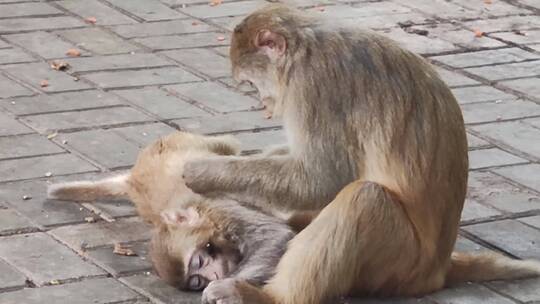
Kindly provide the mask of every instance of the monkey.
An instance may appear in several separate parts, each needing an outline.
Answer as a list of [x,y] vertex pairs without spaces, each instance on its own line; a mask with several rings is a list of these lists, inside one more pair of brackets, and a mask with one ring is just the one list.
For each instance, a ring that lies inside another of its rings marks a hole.
[[467,141],[462,113],[451,91],[427,61],[377,33],[310,16],[280,4],[274,4],[251,13],[233,29],[229,56],[235,81],[250,81],[258,89],[261,100],[272,100],[274,114],[282,117],[288,142],[288,153],[268,156],[214,156],[185,162],[183,175],[187,186],[196,193],[211,197],[250,197],[246,202],[287,210],[321,210],[319,215],[290,241],[286,252],[279,262],[274,276],[261,288],[232,278],[211,282],[208,287],[216,291],[202,300],[206,303],[254,303],[307,304],[319,303],[344,295],[397,296],[420,296],[459,282],[517,278],[540,274],[538,262],[513,260],[502,256],[474,255],[453,252],[467,187],[468,171]]
[[[188,159],[210,155],[234,155],[239,153],[239,142],[231,136],[208,137],[182,132],[175,132],[158,140],[140,152],[136,162],[129,172],[93,182],[89,181],[81,181],[53,184],[48,188],[48,198],[55,199],[81,201],[94,201],[98,199],[129,199],[134,203],[141,218],[154,226],[150,244],[150,257],[155,271],[164,281],[173,286],[184,290],[201,291],[210,281],[231,277],[237,278],[259,286],[271,276],[279,259],[285,251],[287,242],[310,222],[317,213],[303,212],[295,214],[288,219],[286,215],[279,217],[259,208],[249,208],[236,201],[219,199],[209,200],[193,193],[183,184],[180,164]],[[282,146],[266,151],[267,155],[288,153]]]

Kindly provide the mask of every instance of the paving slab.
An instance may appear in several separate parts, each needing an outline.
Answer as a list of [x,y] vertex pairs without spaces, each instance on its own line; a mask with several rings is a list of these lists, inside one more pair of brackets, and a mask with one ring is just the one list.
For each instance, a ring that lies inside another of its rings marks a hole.
[[202,5],[196,6],[192,6],[185,8],[178,9],[183,13],[187,15],[203,19],[222,17],[245,15],[268,3],[267,2],[258,0],[253,1],[249,0],[250,1],[232,2],[224,3],[218,6],[209,7]]
[[46,3],[32,2],[28,3],[16,3],[6,4],[2,5],[2,9],[0,11],[0,18],[6,18],[21,17],[34,16],[32,17],[42,16],[61,15],[63,12]]
[[171,119],[197,117],[206,117],[210,115],[209,113],[194,105],[171,94],[164,90],[154,87],[153,87],[139,89],[125,90],[112,91],[116,94],[126,99],[130,102],[147,111],[163,119]]
[[152,124],[137,125],[117,128],[111,129],[111,131],[121,135],[121,136],[134,143],[138,144],[141,148],[146,146],[152,143],[159,138],[172,133],[177,130],[168,125],[163,123],[150,123]]
[[468,145],[469,149],[487,148],[488,147],[492,146],[492,144],[487,141],[469,133],[467,133]]
[[449,288],[428,296],[430,298],[434,300],[439,304],[474,304],[478,303],[509,304],[518,303],[510,299],[500,295],[484,286],[476,284],[467,284],[454,288]]
[[536,77],[534,78],[528,78],[505,81],[501,82],[500,84],[513,90],[519,91],[527,96],[540,100],[540,86],[537,85],[540,83],[540,77]]
[[88,223],[71,226],[65,226],[53,229],[49,231],[50,234],[74,250],[79,251],[83,251],[101,246],[112,245],[116,243],[126,243],[138,241],[144,241],[150,239],[150,226],[137,217],[119,219],[114,222],[106,222],[102,221],[94,223]]
[[18,121],[13,117],[4,113],[0,113],[0,136],[12,135],[25,134],[33,133],[33,130]]
[[533,228],[515,220],[502,220],[498,221],[478,224],[462,227],[462,229],[520,258],[527,259],[527,258],[540,259],[540,248],[538,245],[540,241],[540,230]]
[[122,284],[111,278],[100,278],[65,284],[54,286],[50,286],[39,288],[28,288],[21,290],[0,294],[0,302],[4,304],[42,304],[44,299],[47,299],[48,303],[67,304],[94,304],[121,303],[125,301],[133,301],[140,297],[139,295]]
[[535,29],[540,26],[540,21],[537,16],[510,16],[506,17],[492,19],[481,19],[464,22],[463,24],[469,28],[482,31],[486,33],[505,31],[522,30]]
[[500,216],[501,212],[489,206],[485,205],[479,203],[474,200],[467,199],[464,205],[461,217],[461,222],[464,223],[466,222],[469,223],[472,221],[484,220],[495,217]]
[[213,78],[225,77],[231,75],[231,66],[228,59],[209,49],[185,49],[183,50],[166,51],[161,53],[166,56],[173,59],[178,62],[182,63],[191,68],[207,75]]
[[528,44],[540,43],[540,30],[525,30],[523,31],[516,31],[504,32],[494,33],[489,36],[500,38],[500,39],[514,43],[527,45]]
[[25,97],[13,99],[0,104],[0,106],[17,115],[42,114],[56,112],[64,112],[68,111],[93,109],[103,107],[109,107],[127,104],[115,95],[96,90],[83,91],[60,93],[52,95],[39,95],[31,97]]
[[187,34],[194,33],[215,31],[216,29],[207,24],[202,22],[199,20],[190,18],[189,19],[162,21],[149,23],[142,23],[110,27],[110,29],[119,35],[125,38],[137,38],[153,36],[160,36],[180,34]]
[[399,28],[393,28],[388,30],[380,31],[380,33],[396,41],[403,47],[411,51],[416,53],[425,55],[434,54],[442,52],[447,52],[459,50],[460,48],[452,43],[446,41],[439,38],[433,38],[414,34],[406,33],[403,29]]
[[103,56],[73,58],[65,60],[70,66],[70,71],[78,73],[83,72],[90,72],[112,70],[133,69],[137,69],[159,67],[171,66],[174,64],[153,54],[145,53],[132,53],[126,54]]
[[540,192],[540,164],[528,164],[526,165],[513,166],[505,168],[501,168],[494,170],[494,172],[510,179],[530,188]]
[[0,34],[13,33],[25,31],[44,30],[48,30],[65,28],[78,27],[82,27],[86,25],[82,20],[69,16],[61,16],[53,17],[47,16],[49,17],[37,18],[26,18],[6,19],[0,20]]
[[468,72],[479,76],[492,81],[507,79],[516,78],[532,77],[540,75],[540,61],[533,61],[529,62],[525,62],[488,66],[474,68],[470,68],[464,69]]
[[29,62],[36,61],[36,59],[19,48],[7,48],[5,49],[0,49],[0,65],[3,64],[24,63]]
[[460,104],[465,104],[479,102],[497,101],[508,100],[512,100],[517,99],[517,97],[508,93],[502,91],[489,86],[469,86],[471,87],[466,87],[451,89],[454,95]]
[[[69,49],[78,48],[74,43],[69,42],[55,34],[43,31],[39,31],[37,32],[33,32],[17,34],[7,35],[4,36],[7,40],[14,44],[18,45],[46,59],[61,58],[67,57],[66,53]],[[80,49],[82,57],[88,55],[88,52]]]
[[140,18],[146,21],[156,21],[172,19],[186,18],[186,16],[168,7],[157,0],[132,0],[128,1],[120,0],[108,0],[108,2],[128,13],[132,15]]
[[230,36],[221,32],[205,32],[203,33],[197,33],[182,35],[160,36],[155,36],[143,38],[136,38],[133,40],[155,51],[173,49],[199,48],[202,47],[211,47],[228,45],[230,42]]
[[456,87],[468,85],[477,85],[481,83],[478,81],[463,75],[456,72],[445,69],[439,67],[435,67],[435,68],[439,75],[443,80],[449,87]]
[[35,115],[31,116],[26,116],[22,119],[25,123],[42,132],[48,132],[58,130],[72,130],[103,126],[115,125],[127,123],[151,121],[154,119],[131,107],[112,107],[114,108],[94,109],[81,111],[65,112]]
[[241,143],[241,149],[244,151],[248,151],[252,152],[257,151],[263,151],[271,146],[282,146],[287,144],[287,140],[285,132],[282,130],[268,130],[270,131],[251,132],[247,132],[239,133],[234,136],[239,139]]
[[23,274],[19,272],[13,267],[0,259],[0,290],[20,287],[24,287],[26,284],[26,278]]
[[220,133],[225,132],[237,131],[256,130],[262,128],[280,127],[281,122],[277,120],[265,118],[263,111],[248,111],[246,112],[236,112],[223,115],[218,115],[211,117],[214,123],[213,125],[209,125],[204,122],[209,118],[196,118],[173,120],[172,122],[180,127],[181,130],[202,134]]
[[64,1],[58,1],[56,3],[73,13],[83,18],[87,18],[94,17],[96,20],[95,24],[100,25],[108,25],[127,24],[136,23],[135,20],[108,6],[97,0],[68,0]]
[[0,75],[0,98],[7,98],[19,96],[29,96],[35,94],[34,92],[27,88],[19,84],[13,80],[1,74]]
[[120,279],[123,283],[151,299],[152,302],[162,304],[197,304],[201,303],[201,297],[200,293],[188,292],[183,292],[168,285],[154,275],[136,275],[134,276],[126,277]]
[[96,54],[112,54],[133,52],[140,48],[100,28],[92,27],[94,28],[86,28],[69,30],[59,31],[56,33],[79,46]]
[[518,62],[535,59],[539,59],[540,55],[517,48],[512,48],[480,51],[432,57],[432,59],[457,68],[463,68],[480,66],[485,65],[502,64]]
[[528,154],[535,158],[540,158],[540,146],[536,144],[530,144],[537,141],[540,137],[540,130],[519,121],[514,121],[512,122],[503,122],[481,125],[471,127],[471,129],[486,137],[512,148]]
[[51,142],[45,137],[35,134],[4,137],[0,137],[0,159],[11,158],[16,158],[40,155],[63,153],[65,150]]
[[515,99],[517,100],[497,100],[493,102],[466,104],[461,106],[464,118],[466,124],[470,124],[485,123],[499,121],[512,120],[520,118],[540,116],[540,105],[529,101]]
[[[84,277],[102,275],[106,273],[96,266],[84,261],[82,258],[66,247],[58,245],[56,241],[48,235],[44,233],[34,233],[4,237],[0,243],[0,257],[16,267],[32,280],[36,284],[40,286],[50,284],[54,280],[62,281]],[[62,267],[68,265],[70,267]]]
[[488,283],[489,286],[501,293],[509,296],[523,302],[530,303],[534,303],[540,300],[540,278],[532,278],[532,279],[509,281],[504,281],[494,282]]
[[89,257],[92,261],[115,276],[120,276],[137,273],[148,272],[152,269],[152,266],[148,256],[148,242],[137,242],[139,243],[125,244],[125,246],[130,248],[134,252],[135,256],[126,256],[113,253],[114,249],[114,246],[107,246],[89,250],[85,252],[85,255]]
[[[13,209],[0,209],[0,235],[5,235],[17,233],[36,231],[37,227],[27,219]],[[0,282],[0,288],[2,288],[2,284]],[[2,268],[1,264],[0,268]]]

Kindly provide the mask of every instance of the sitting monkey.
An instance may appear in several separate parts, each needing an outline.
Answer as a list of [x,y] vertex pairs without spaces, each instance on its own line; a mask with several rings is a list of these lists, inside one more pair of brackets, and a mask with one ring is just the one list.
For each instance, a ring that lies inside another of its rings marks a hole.
[[293,229],[302,229],[310,219],[311,214],[296,214],[290,221],[290,225],[284,220],[254,208],[247,208],[237,201],[218,199],[207,199],[191,192],[184,184],[182,177],[182,163],[189,159],[213,155],[236,155],[239,151],[239,143],[232,136],[207,137],[181,132],[176,132],[159,140],[142,150],[135,164],[129,172],[114,177],[96,181],[78,181],[51,185],[48,190],[48,197],[54,199],[80,201],[93,201],[101,198],[130,199],[135,205],[140,216],[145,220],[153,224],[156,228],[152,236],[150,255],[156,272],[168,283],[180,289],[198,291],[202,290],[212,281],[231,277],[259,286],[272,276],[276,265],[286,249],[286,244],[294,235]]

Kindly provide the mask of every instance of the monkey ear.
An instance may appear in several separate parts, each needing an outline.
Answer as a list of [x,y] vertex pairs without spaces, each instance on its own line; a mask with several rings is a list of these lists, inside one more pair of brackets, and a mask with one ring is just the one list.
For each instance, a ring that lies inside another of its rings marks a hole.
[[171,209],[165,210],[161,212],[161,217],[164,223],[171,226],[178,226],[193,227],[197,226],[201,223],[201,219],[199,213],[192,207],[185,209]]
[[259,49],[265,52],[270,58],[275,59],[281,56],[285,53],[287,46],[286,38],[282,35],[265,29],[259,31],[256,36],[255,41],[255,46]]

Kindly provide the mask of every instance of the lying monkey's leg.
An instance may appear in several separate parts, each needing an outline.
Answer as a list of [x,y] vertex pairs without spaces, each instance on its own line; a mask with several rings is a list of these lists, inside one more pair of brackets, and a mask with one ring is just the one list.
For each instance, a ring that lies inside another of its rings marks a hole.
[[263,293],[272,297],[280,304],[314,304],[343,295],[354,294],[381,293],[393,295],[415,278],[414,268],[418,257],[416,238],[411,225],[399,201],[383,187],[376,183],[356,181],[345,187],[327,207],[323,209],[310,225],[301,232],[290,242],[288,250],[279,263],[276,274],[263,289]]

